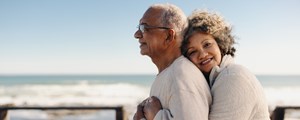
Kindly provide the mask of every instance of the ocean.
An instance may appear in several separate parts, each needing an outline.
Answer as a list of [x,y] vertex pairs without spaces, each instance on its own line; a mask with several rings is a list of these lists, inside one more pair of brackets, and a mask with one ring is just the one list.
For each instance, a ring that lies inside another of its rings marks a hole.
[[[128,115],[128,118],[131,119],[136,109],[137,104],[149,96],[150,87],[156,75],[34,75],[12,76],[2,76],[0,78],[0,105],[7,104],[13,104],[16,106],[118,106],[123,105]],[[270,110],[272,110],[277,106],[300,106],[300,76],[287,76],[265,75],[256,75],[264,88],[268,102]],[[12,110],[8,112],[10,120],[70,120],[115,120],[115,111],[106,110],[91,112],[82,112],[72,113],[61,112],[57,113],[35,110]],[[300,119],[300,111],[294,111],[287,113],[286,118],[288,120],[293,120]]]

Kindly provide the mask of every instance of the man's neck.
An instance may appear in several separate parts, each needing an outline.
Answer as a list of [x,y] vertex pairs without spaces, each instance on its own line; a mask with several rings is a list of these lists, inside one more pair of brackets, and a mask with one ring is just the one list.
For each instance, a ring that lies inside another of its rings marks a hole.
[[153,63],[157,66],[158,70],[159,74],[160,73],[165,69],[171,65],[177,58],[181,56],[180,50],[176,51],[172,51],[174,52],[170,51],[169,53],[167,52],[164,54],[156,58],[152,58]]

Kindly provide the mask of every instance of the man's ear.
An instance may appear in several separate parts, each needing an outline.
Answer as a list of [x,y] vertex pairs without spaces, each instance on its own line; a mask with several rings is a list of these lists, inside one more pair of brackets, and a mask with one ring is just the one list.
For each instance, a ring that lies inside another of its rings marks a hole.
[[166,40],[167,43],[171,42],[175,40],[175,36],[176,34],[174,30],[173,29],[169,29],[168,32],[168,34]]

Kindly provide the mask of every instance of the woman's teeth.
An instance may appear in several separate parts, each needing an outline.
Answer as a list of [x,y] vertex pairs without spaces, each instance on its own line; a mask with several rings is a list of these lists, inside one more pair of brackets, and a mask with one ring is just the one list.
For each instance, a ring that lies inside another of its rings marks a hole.
[[208,63],[213,59],[211,58],[206,60],[200,63],[203,65]]

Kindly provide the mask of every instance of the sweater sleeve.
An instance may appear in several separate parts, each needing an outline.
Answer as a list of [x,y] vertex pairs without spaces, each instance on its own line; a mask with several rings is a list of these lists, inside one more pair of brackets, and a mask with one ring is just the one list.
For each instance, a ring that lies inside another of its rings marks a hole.
[[247,73],[239,72],[238,73],[234,73],[220,74],[217,79],[211,90],[213,98],[213,102],[210,111],[209,119],[212,120],[249,120],[251,117],[254,111],[253,111],[257,101],[258,97],[256,93],[255,87],[253,83],[253,78],[251,73]]
[[159,111],[156,115],[154,119],[155,120],[168,120],[172,119],[172,117],[170,111],[167,109],[163,109]]

